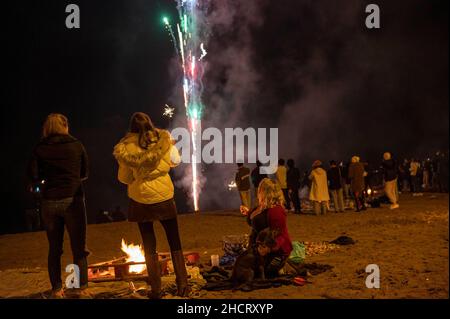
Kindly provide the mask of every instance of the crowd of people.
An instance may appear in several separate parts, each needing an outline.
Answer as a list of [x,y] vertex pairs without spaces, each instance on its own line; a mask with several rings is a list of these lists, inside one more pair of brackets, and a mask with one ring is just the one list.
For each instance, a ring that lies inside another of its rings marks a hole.
[[[287,210],[299,214],[303,212],[299,192],[303,189],[309,190],[306,198],[312,205],[315,214],[322,215],[332,208],[336,212],[344,212],[347,206],[354,207],[358,213],[368,208],[367,199],[372,187],[381,187],[384,191],[384,195],[390,203],[390,209],[399,209],[399,193],[408,192],[419,196],[423,191],[448,192],[448,154],[438,151],[433,158],[420,161],[416,159],[406,160],[400,163],[388,152],[383,153],[380,167],[373,167],[367,162],[362,162],[359,156],[353,156],[348,164],[331,160],[327,168],[319,159],[314,161],[310,170],[301,174],[294,161],[290,158],[287,162],[283,159],[279,159],[277,171],[271,178],[279,185],[284,196],[284,205]],[[241,163],[238,166],[238,171],[235,176],[235,180],[241,199],[241,205],[251,208],[251,184],[257,191],[260,181],[268,176],[260,173],[259,168],[263,165],[258,161],[252,171]],[[374,182],[372,177],[378,173],[380,178]]]
[[[300,214],[303,208],[298,192],[307,185],[309,191],[308,200],[313,203],[315,214],[325,214],[330,208],[330,198],[332,198],[335,212],[342,212],[345,208],[344,199],[353,198],[357,211],[366,210],[365,199],[367,180],[371,173],[366,170],[367,165],[354,155],[348,165],[331,160],[328,169],[318,160],[314,161],[309,172],[301,174],[294,161],[280,159],[276,173],[272,178],[260,172],[260,161],[252,171],[243,164],[238,164],[236,183],[242,201],[241,212],[246,216],[252,232],[250,248],[265,254],[265,270],[269,276],[276,276],[287,260],[293,248],[286,223],[287,210]],[[174,199],[174,187],[169,172],[181,162],[180,156],[169,132],[155,127],[147,114],[139,112],[132,115],[128,132],[114,147],[113,154],[118,164],[118,180],[127,186],[127,194],[129,198],[128,221],[136,223],[142,238],[149,283],[148,297],[154,299],[162,298],[161,281],[161,270],[156,249],[156,239],[153,222],[160,222],[164,229],[170,249],[176,280],[178,297],[188,297],[190,290],[178,225],[177,210]],[[68,118],[61,114],[49,114],[43,126],[42,137],[32,152],[28,173],[31,185],[39,185],[42,219],[48,240],[48,272],[54,298],[65,298],[61,274],[61,261],[65,229],[69,235],[74,264],[79,267],[79,293],[84,296],[88,283],[87,258],[89,254],[86,244],[87,221],[83,182],[89,175],[88,155],[82,143],[70,134]],[[438,152],[436,160],[423,163],[414,160],[398,165],[387,151],[383,156],[382,168],[385,192],[391,203],[391,209],[399,208],[398,193],[409,185],[414,193],[422,188],[437,188],[441,191],[448,191],[448,157]],[[273,245],[264,248],[258,238],[267,230],[274,235]],[[255,190],[255,203],[252,203],[251,185]]]

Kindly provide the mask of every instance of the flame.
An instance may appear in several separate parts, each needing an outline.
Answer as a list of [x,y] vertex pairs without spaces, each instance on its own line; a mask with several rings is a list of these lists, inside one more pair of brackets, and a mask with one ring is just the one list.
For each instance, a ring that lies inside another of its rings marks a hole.
[[[145,257],[144,252],[141,246],[142,245],[136,245],[132,244],[128,245],[125,243],[124,239],[122,239],[121,248],[121,250],[127,254],[126,262],[145,262]],[[140,265],[133,265],[129,266],[129,273],[138,273],[136,274],[142,273],[146,270],[146,266],[147,265],[144,264]]]
[[368,195],[371,195],[372,194],[372,190],[369,188],[367,191]]

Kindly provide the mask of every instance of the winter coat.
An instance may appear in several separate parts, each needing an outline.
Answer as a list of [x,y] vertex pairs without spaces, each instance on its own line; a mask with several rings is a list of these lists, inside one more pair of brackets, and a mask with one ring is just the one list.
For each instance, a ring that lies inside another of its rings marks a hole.
[[276,173],[276,180],[279,185],[280,185],[281,189],[287,189],[287,170],[285,166],[281,165],[279,165],[277,170]]
[[329,189],[332,190],[338,190],[342,188],[342,177],[340,168],[336,166],[337,167],[333,167],[328,170],[327,175],[329,183]]
[[152,204],[159,203],[173,198],[174,194],[174,187],[169,172],[171,168],[177,166],[180,162],[180,157],[177,149],[173,145],[169,131],[157,129],[159,136],[158,140],[154,143],[150,144],[147,149],[142,149],[139,145],[138,141],[139,135],[135,133],[128,133],[114,148],[113,154],[119,164],[118,177],[119,181],[128,185],[128,196],[135,201],[142,204]]
[[365,170],[364,168],[364,164],[360,162],[355,162],[357,163],[351,163],[349,167],[349,175],[348,175],[351,182],[351,189],[353,193],[361,193],[365,188],[364,174]]
[[288,168],[287,173],[287,185],[288,189],[295,190],[299,189],[300,187],[300,179],[301,177],[298,168],[292,167],[293,168]]
[[386,182],[395,180],[397,177],[398,176],[397,171],[397,166],[394,160],[392,159],[388,159],[390,160],[384,160],[382,164],[383,170],[384,179]]
[[309,199],[312,201],[316,201],[320,202],[324,201],[328,201],[330,200],[329,196],[327,180],[327,174],[325,170],[320,167],[316,167],[318,168],[313,169],[309,177],[312,182],[311,187]]
[[[81,181],[88,178],[88,158],[84,147],[80,141],[70,135],[58,134],[42,139],[34,149],[32,155],[28,168],[28,176],[32,183],[41,183],[42,193],[43,198],[54,200],[84,195]],[[43,185],[40,181],[44,181]]]
[[260,172],[260,168],[258,167],[256,167],[252,170],[251,175],[251,179],[253,184],[255,188],[256,189],[257,189],[260,183],[263,179],[268,177],[267,174],[261,174]]
[[246,191],[250,190],[250,169],[244,166],[243,166],[238,169],[238,171],[235,176],[235,180],[237,187],[238,191]]

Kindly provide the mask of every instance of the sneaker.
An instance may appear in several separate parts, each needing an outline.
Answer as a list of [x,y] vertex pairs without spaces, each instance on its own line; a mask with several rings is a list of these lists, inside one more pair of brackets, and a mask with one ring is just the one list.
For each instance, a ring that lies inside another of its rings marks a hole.
[[392,204],[390,207],[391,210],[399,208],[399,204]]

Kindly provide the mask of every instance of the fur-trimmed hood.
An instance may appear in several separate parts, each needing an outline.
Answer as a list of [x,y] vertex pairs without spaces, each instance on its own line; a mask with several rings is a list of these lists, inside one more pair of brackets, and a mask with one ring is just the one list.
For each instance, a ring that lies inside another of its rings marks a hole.
[[129,133],[123,138],[120,141],[114,148],[113,155],[120,164],[133,168],[145,167],[147,169],[156,169],[158,166],[160,161],[163,157],[170,149],[172,145],[172,139],[170,134],[167,130],[157,129],[159,137],[155,143],[150,144],[147,149],[142,149],[139,145],[138,138],[139,140],[139,134],[135,133]]

